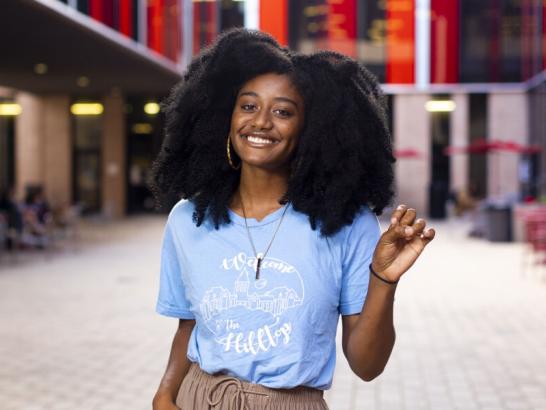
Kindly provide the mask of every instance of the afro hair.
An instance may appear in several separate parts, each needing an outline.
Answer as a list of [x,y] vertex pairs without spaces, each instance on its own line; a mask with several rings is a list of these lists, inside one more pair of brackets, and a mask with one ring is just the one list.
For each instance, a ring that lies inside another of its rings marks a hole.
[[295,52],[281,46],[270,36],[262,32],[243,29],[233,29],[220,35],[216,41],[193,59],[181,81],[161,105],[166,119],[165,138],[160,153],[154,164],[152,188],[159,199],[171,196],[192,200],[195,204],[194,221],[199,226],[209,218],[217,229],[223,224],[230,222],[228,205],[239,184],[240,171],[233,170],[227,162],[225,146],[230,127],[231,116],[238,90],[250,79],[265,73],[287,74],[304,99],[305,122],[292,162],[287,191],[279,202],[290,202],[295,210],[307,215],[313,230],[318,228],[324,236],[332,235],[351,222],[363,206],[367,205],[378,215],[391,202],[393,195],[392,143],[386,120],[385,100],[375,77],[361,64],[350,58],[334,52],[322,51],[308,55]]

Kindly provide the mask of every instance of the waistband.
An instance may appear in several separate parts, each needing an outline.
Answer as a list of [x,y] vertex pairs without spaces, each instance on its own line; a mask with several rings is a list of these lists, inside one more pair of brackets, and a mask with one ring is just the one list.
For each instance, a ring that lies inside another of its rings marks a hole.
[[282,401],[286,401],[292,404],[303,403],[309,404],[316,401],[322,402],[323,392],[324,391],[308,387],[302,386],[290,389],[273,389],[260,385],[240,380],[234,377],[221,374],[211,375],[201,370],[197,363],[192,363],[186,376],[199,382],[200,385],[208,390],[206,396],[208,405],[213,407],[224,401],[230,401],[229,409],[235,409],[242,410],[247,408],[247,398],[252,395],[259,396],[274,402]]

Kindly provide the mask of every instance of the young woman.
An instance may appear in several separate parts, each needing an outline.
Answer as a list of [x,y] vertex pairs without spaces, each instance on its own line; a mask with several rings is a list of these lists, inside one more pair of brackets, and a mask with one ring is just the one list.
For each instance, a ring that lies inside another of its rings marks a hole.
[[367,70],[350,58],[328,51],[305,56],[280,47],[269,35],[239,29],[222,34],[217,42],[194,59],[184,77],[164,105],[167,123],[165,141],[155,169],[155,186],[159,194],[187,199],[173,207],[167,222],[163,244],[158,312],[179,319],[168,365],[153,402],[155,410],[232,409],[327,409],[321,393],[331,385],[335,362],[335,337],[338,320],[342,315],[344,353],[354,373],[364,380],[372,380],[383,371],[394,344],[393,305],[396,284],[435,235],[432,229],[425,230],[425,220],[416,218],[416,211],[401,205],[393,212],[389,229],[381,235],[376,217],[392,200],[392,151],[379,84]]

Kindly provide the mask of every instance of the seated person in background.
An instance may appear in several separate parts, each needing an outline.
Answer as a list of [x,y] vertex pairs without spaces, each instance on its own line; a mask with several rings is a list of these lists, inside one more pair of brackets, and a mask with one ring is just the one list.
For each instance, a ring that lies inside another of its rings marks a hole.
[[46,246],[48,242],[48,238],[52,222],[51,211],[48,203],[41,188],[33,190],[29,190],[25,202],[23,217],[25,232],[23,239],[24,244],[32,246],[36,246],[41,248]]
[[17,240],[21,237],[23,230],[23,215],[21,206],[16,199],[15,190],[11,187],[0,194],[0,213],[3,213],[7,229],[6,235],[7,239],[7,246],[10,250],[15,244],[12,242]]

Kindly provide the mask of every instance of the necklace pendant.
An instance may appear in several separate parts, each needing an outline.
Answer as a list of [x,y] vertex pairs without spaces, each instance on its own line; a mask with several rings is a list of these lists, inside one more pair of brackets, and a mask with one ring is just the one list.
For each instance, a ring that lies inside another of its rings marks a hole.
[[260,271],[262,259],[263,258],[259,257],[257,258],[256,275],[255,279],[258,280],[260,275]]

